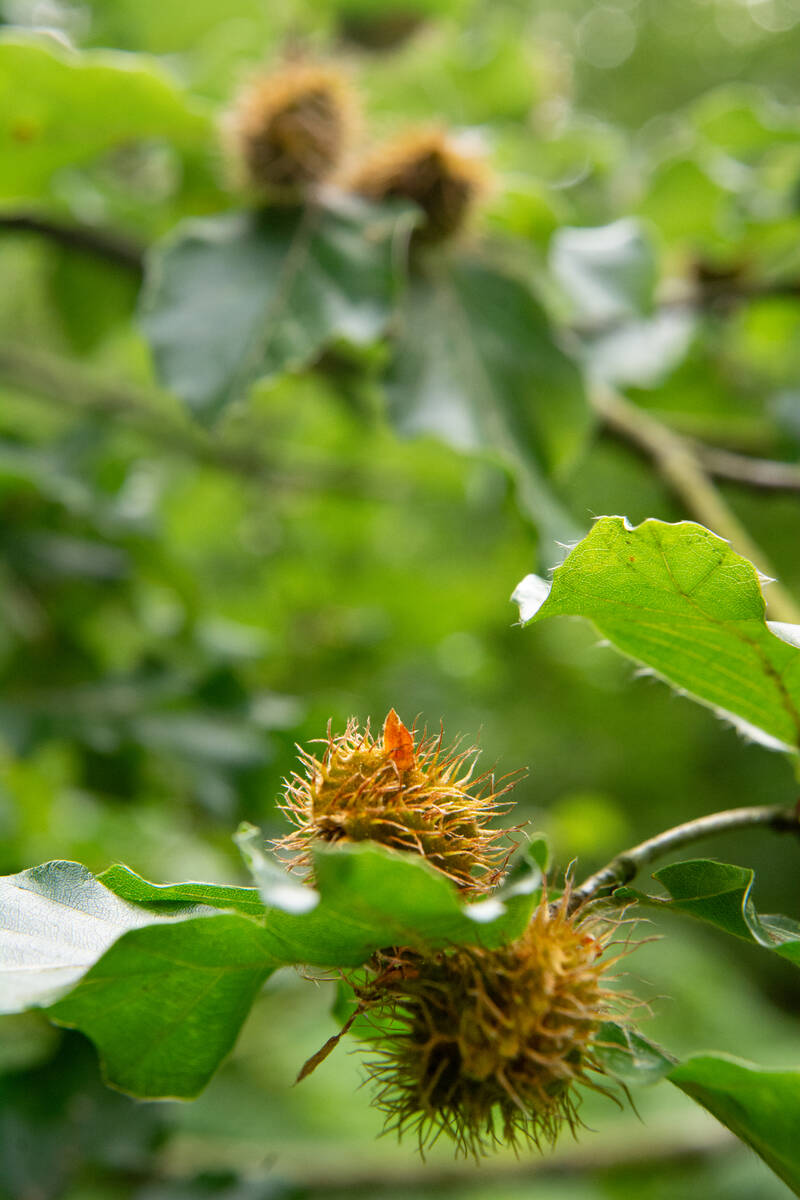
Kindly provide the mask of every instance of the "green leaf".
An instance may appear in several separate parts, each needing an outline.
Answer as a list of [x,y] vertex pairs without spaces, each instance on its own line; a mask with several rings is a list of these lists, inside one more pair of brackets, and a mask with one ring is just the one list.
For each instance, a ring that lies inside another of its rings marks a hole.
[[631,1028],[612,1022],[602,1024],[593,1047],[595,1056],[609,1073],[627,1086],[645,1086],[659,1081],[674,1068],[676,1060],[662,1049]]
[[246,888],[200,883],[192,883],[157,885],[143,879],[124,865],[116,864],[108,868],[97,877],[98,882],[126,901],[149,908],[154,911],[177,911],[188,906],[204,905],[217,909],[228,909],[252,916],[264,917],[265,907],[256,888]]
[[[319,897],[318,905],[304,913],[296,913],[294,897],[283,898],[289,909],[269,908],[266,922],[267,932],[274,944],[274,952],[288,962],[302,962],[324,966],[359,966],[378,948],[394,945],[416,946],[422,949],[457,944],[498,946],[521,935],[538,898],[539,872],[530,872],[495,897],[464,905],[450,882],[418,856],[389,850],[367,842],[319,849],[314,852],[314,876]],[[276,890],[272,879],[263,894],[275,903]]]
[[546,835],[534,833],[529,836],[524,859],[536,864],[543,877],[547,871],[550,863],[550,845]]
[[800,1195],[800,1142],[797,1137],[800,1126],[800,1070],[776,1070],[762,1068],[726,1055],[707,1054],[694,1056],[675,1068],[667,1078],[713,1115],[753,1149],[796,1195]]
[[705,163],[692,156],[684,158],[669,158],[659,163],[648,180],[644,195],[638,206],[639,213],[658,227],[664,239],[670,243],[686,242],[693,246],[714,245],[723,238],[719,230],[724,229],[723,215],[729,195],[722,184],[705,169]]
[[305,367],[330,343],[340,339],[361,347],[378,339],[388,321],[396,280],[396,239],[413,220],[407,211],[386,212],[352,201],[338,207],[274,208],[255,213],[238,212],[186,223],[151,255],[141,307],[141,323],[153,353],[157,371],[165,386],[177,393],[197,415],[213,419],[231,401],[244,393],[254,380]]
[[[35,1005],[47,1007],[52,1020],[81,1030],[97,1045],[109,1083],[138,1096],[195,1096],[228,1052],[263,980],[281,961],[261,925],[236,914],[216,914],[189,901],[216,902],[227,908],[253,901],[252,892],[244,899],[241,890],[189,884],[161,891],[119,866],[106,873],[106,879],[126,895],[124,899],[78,864],[55,862],[0,880],[0,948],[7,965],[2,982],[2,1011],[15,1012]],[[129,903],[157,898],[157,911]]]
[[107,51],[76,53],[49,39],[26,40],[8,36],[0,38],[0,137],[4,146],[0,170],[0,198],[39,198],[53,172],[65,166],[74,167],[91,161],[100,154],[135,140],[163,138],[177,144],[195,147],[207,142],[210,132],[208,116],[193,105],[154,60]]
[[256,892],[262,903],[296,914],[306,913],[317,906],[320,894],[314,889],[303,884],[296,876],[292,876],[273,859],[265,853],[263,847],[263,836],[258,828],[246,822],[239,827],[234,839],[250,872],[258,885]]
[[633,528],[623,517],[602,517],[555,571],[551,586],[535,576],[527,576],[513,593],[523,624],[557,615],[584,615],[618,649],[728,719],[749,736],[772,749],[800,749],[800,654],[795,627],[765,622],[765,605],[757,570],[722,539],[691,521],[672,524],[650,519]]
[[584,339],[585,354],[593,375],[613,384],[626,387],[652,388],[660,384],[686,357],[697,329],[697,315],[692,312],[665,308],[644,319],[630,319]]
[[[276,44],[291,17],[288,11],[265,4],[260,0],[227,0],[223,11],[216,0],[195,0],[190,6],[179,0],[92,0],[88,7],[91,14],[91,38],[96,44],[130,46],[145,49],[156,54],[183,56],[190,50],[193,64],[195,54],[202,60],[206,49],[215,46],[217,53],[220,48],[220,34],[232,26],[239,31],[243,46],[267,46]],[[223,87],[230,81],[225,77]]]
[[800,966],[800,924],[780,915],[761,915],[757,912],[751,896],[754,878],[752,869],[705,859],[696,859],[668,865],[654,872],[653,876],[667,891],[669,899],[643,895],[634,889],[620,888],[614,895],[620,899],[628,898],[657,907],[685,913],[745,940],[752,941],[775,952]]
[[76,863],[56,861],[0,879],[0,939],[4,968],[0,984],[0,1013],[14,1013],[35,1005],[46,1005],[68,990],[119,936],[132,929],[152,922],[157,918],[122,900],[92,876],[86,868]]
[[[194,1096],[201,1090],[232,1045],[259,988],[272,971],[280,965],[359,966],[378,948],[399,944],[428,948],[461,943],[494,946],[519,937],[539,896],[540,871],[516,874],[512,884],[496,897],[465,906],[450,883],[418,857],[362,844],[319,850],[313,863],[317,889],[300,888],[290,877],[269,873],[250,855],[270,904],[263,905],[254,890],[193,883],[162,886],[150,884],[122,866],[111,867],[100,882],[76,864],[55,863],[0,880],[0,952],[11,956],[12,968],[5,975],[4,1011],[49,1004],[48,1015],[58,1023],[78,1028],[97,1044],[109,1083],[141,1097]],[[295,892],[308,898],[301,912]]]
[[136,1096],[191,1098],[200,1092],[232,1046],[262,984],[277,965],[261,926],[241,915],[216,914],[133,930],[119,939],[87,973],[75,990],[48,1010],[48,1015],[58,1023],[82,1030],[97,1046],[108,1082]]
[[570,304],[583,345],[583,352],[590,375],[620,386],[654,387],[687,355],[698,320],[691,310],[664,308],[653,310],[658,276],[657,254],[647,228],[634,218],[627,218],[596,228],[562,228],[551,239],[550,268]]
[[606,226],[587,228],[561,227],[551,241],[550,263],[553,274],[570,301],[575,316],[581,321],[602,322],[646,315],[652,308],[658,271],[655,251],[651,238],[640,222],[632,218],[625,218]]
[[87,255],[77,255],[68,249],[51,248],[49,257],[52,264],[48,281],[49,294],[69,344],[76,354],[81,355],[91,351],[116,328],[129,320],[135,307],[138,290],[138,279],[134,271],[121,271],[118,264]]
[[560,350],[541,307],[526,283],[480,262],[461,259],[457,262],[433,261],[411,281],[404,299],[387,386],[390,419],[402,435],[432,435],[461,452],[493,452],[508,466],[515,479],[520,507],[533,519],[549,546],[580,536],[581,528],[552,492],[544,475],[568,464],[582,446],[591,424],[577,367]]

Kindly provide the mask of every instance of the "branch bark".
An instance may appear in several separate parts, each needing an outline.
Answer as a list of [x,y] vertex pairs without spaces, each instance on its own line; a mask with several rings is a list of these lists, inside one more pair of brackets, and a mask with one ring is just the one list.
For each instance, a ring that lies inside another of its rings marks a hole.
[[126,235],[92,226],[76,224],[30,212],[0,212],[0,231],[34,234],[64,247],[100,258],[122,267],[140,276],[144,267],[144,246]]
[[718,478],[725,479],[759,489],[785,491],[800,491],[800,464],[783,462],[754,457],[707,445],[700,441],[694,441],[693,450],[707,472]]
[[574,911],[581,905],[619,886],[629,883],[643,867],[660,857],[686,845],[725,832],[760,826],[771,829],[775,832],[792,832],[800,836],[800,802],[793,808],[778,806],[751,806],[727,810],[695,819],[661,833],[616,856],[605,866],[590,876],[571,894],[570,911]]
[[[695,519],[727,540],[735,551],[752,561],[763,574],[774,580],[776,572],[766,555],[752,538],[714,486],[693,443],[670,429],[645,411],[630,403],[606,384],[595,383],[590,391],[590,400],[595,410],[609,429],[653,461],[667,484]],[[770,618],[780,621],[800,624],[800,607],[790,593],[780,583],[771,582],[767,596]]]

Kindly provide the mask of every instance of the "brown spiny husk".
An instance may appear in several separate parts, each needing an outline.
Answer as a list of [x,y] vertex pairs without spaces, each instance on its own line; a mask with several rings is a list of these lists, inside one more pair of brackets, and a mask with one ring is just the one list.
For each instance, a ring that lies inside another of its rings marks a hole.
[[330,730],[321,759],[301,749],[305,775],[295,773],[287,782],[283,808],[297,829],[276,843],[277,850],[295,866],[309,866],[314,843],[374,841],[388,847],[422,855],[430,865],[450,878],[465,894],[480,895],[491,889],[500,879],[508,856],[507,831],[487,827],[491,819],[508,807],[500,799],[514,784],[506,779],[497,790],[491,772],[473,779],[477,750],[443,749],[441,735],[416,739],[392,709],[377,740],[353,718],[342,735],[333,737]]
[[351,181],[352,189],[370,200],[379,201],[394,197],[410,200],[422,210],[425,219],[418,236],[430,241],[440,241],[449,238],[463,229],[476,202],[487,188],[488,172],[484,162],[473,156],[468,156],[457,149],[452,139],[439,129],[410,130],[378,149],[359,167]]
[[227,140],[234,164],[243,183],[266,198],[290,203],[300,201],[310,188],[326,180],[340,166],[351,138],[356,108],[353,94],[344,75],[332,66],[300,62],[290,63],[252,82],[240,95],[226,121]]
[[620,955],[603,959],[615,926],[595,917],[569,916],[567,897],[553,906],[543,898],[522,938],[507,947],[491,950],[461,947],[423,957],[412,950],[388,951],[377,957],[373,979],[355,989],[360,1005],[385,1032],[367,1066],[377,1090],[376,1102],[386,1115],[386,1130],[415,1131],[422,1151],[443,1132],[455,1141],[458,1151],[478,1158],[496,1144],[551,1145],[564,1125],[576,1132],[580,1099],[576,1084],[616,1097],[593,1050],[602,1024],[631,1001],[606,987],[603,976]]

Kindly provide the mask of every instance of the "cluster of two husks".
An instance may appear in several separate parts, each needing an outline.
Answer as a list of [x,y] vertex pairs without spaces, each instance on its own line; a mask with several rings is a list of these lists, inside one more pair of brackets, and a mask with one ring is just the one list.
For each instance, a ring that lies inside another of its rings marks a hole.
[[[606,1092],[599,1078],[604,1072],[594,1052],[598,1031],[613,1009],[616,996],[604,986],[603,975],[610,963],[602,958],[611,928],[597,917],[569,913],[567,894],[555,905],[542,898],[522,938],[500,949],[458,948],[424,954],[404,947],[387,948],[371,960],[367,979],[354,986],[359,1004],[385,1032],[376,1042],[369,1068],[389,1127],[416,1130],[422,1147],[445,1131],[463,1151],[477,1156],[492,1144],[524,1141],[552,1143],[564,1123],[574,1129],[578,1115],[575,1083]],[[284,808],[296,829],[276,844],[295,869],[309,869],[314,844],[369,841],[422,856],[431,867],[447,876],[468,900],[483,897],[501,880],[508,856],[506,831],[489,828],[489,822],[508,806],[502,799],[512,784],[495,789],[492,775],[473,778],[474,750],[445,751],[441,736],[416,740],[392,710],[378,739],[351,720],[343,736],[328,736],[322,757],[303,752],[304,771],[288,781]]]
[[239,183],[260,199],[274,203],[301,203],[325,182],[337,181],[345,190],[377,203],[395,197],[413,202],[421,211],[420,236],[429,241],[442,241],[461,231],[486,187],[488,173],[481,159],[460,150],[455,139],[438,128],[412,129],[358,158],[353,154],[358,108],[354,91],[343,74],[332,66],[299,63],[289,64],[252,82],[242,93],[226,118],[226,140]]

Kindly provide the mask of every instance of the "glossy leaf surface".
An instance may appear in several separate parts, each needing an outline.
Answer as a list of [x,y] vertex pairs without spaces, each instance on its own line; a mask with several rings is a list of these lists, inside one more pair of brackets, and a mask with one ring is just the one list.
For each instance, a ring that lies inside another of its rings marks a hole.
[[800,1195],[800,1149],[797,1132],[800,1121],[800,1069],[776,1070],[761,1068],[734,1058],[717,1054],[696,1055],[673,1070],[669,1076],[672,1082],[710,1112],[755,1151],[788,1186],[795,1195]]
[[791,642],[793,627],[775,626],[781,637],[767,624],[760,578],[754,566],[708,529],[689,521],[672,524],[650,519],[633,528],[623,517],[602,517],[554,573],[551,586],[535,576],[526,576],[514,593],[523,624],[556,615],[585,616],[617,649],[732,721],[746,734],[773,748],[800,750],[800,648]]

